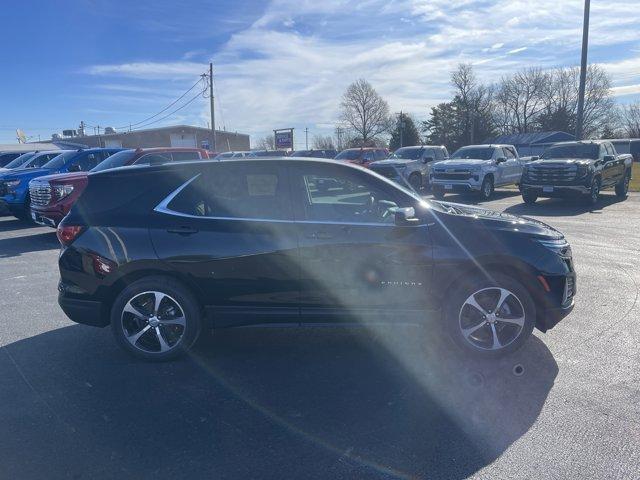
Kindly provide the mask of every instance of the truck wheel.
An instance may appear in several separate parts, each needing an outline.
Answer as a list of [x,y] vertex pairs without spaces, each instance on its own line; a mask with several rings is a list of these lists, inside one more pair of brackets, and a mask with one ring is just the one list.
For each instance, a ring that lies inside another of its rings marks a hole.
[[492,176],[486,176],[483,181],[481,186],[480,195],[481,199],[486,200],[490,199],[493,194],[494,190],[494,184]]
[[616,196],[623,199],[627,198],[629,188],[631,173],[630,171],[627,171],[621,181],[616,184],[615,189]]
[[535,203],[537,201],[538,197],[537,195],[529,192],[523,192],[522,195],[523,201],[527,204],[531,205]]
[[433,185],[432,187],[432,191],[434,198],[440,200],[444,199],[445,195],[445,191],[444,190],[441,186]]
[[422,187],[422,179],[420,174],[416,173],[412,173],[408,178],[408,182],[415,191],[419,193]]
[[444,307],[445,325],[451,337],[458,346],[469,353],[485,357],[498,357],[515,351],[521,347],[531,335],[535,324],[536,310],[534,302],[527,290],[519,281],[512,277],[497,273],[487,275],[483,274],[464,278],[453,290]]
[[600,192],[600,181],[598,178],[594,178],[591,184],[590,193],[586,196],[585,200],[588,205],[594,205],[598,203]]

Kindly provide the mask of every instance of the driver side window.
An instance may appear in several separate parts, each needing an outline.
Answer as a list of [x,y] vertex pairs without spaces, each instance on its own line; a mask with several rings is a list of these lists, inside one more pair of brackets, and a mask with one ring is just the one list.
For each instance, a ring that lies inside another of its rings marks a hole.
[[400,195],[384,185],[377,185],[374,179],[369,179],[364,175],[356,175],[352,172],[342,172],[338,169],[316,170],[312,172],[299,170],[298,183],[303,196],[302,215],[304,220],[311,221],[357,223],[394,223],[393,209],[401,205]]

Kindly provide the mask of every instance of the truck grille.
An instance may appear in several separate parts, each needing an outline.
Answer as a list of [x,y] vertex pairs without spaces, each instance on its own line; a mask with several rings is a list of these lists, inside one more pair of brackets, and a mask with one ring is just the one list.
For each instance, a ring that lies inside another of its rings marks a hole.
[[577,165],[548,165],[540,164],[538,165],[530,165],[527,169],[527,180],[532,183],[554,185],[571,182],[576,179],[577,169]]
[[470,171],[468,170],[454,169],[456,170],[444,171],[435,170],[433,174],[433,179],[444,180],[468,180],[472,175]]
[[35,206],[44,206],[49,204],[52,198],[50,185],[47,183],[32,182],[29,186],[29,192],[31,200],[31,204]]

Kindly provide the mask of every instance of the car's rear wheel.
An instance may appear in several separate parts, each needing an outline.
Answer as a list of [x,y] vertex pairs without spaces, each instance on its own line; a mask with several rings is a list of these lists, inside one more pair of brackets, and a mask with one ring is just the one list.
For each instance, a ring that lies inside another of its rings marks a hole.
[[433,185],[432,188],[432,193],[435,199],[441,200],[444,199],[445,195],[445,191],[444,190],[441,186]]
[[630,183],[631,171],[627,171],[621,181],[616,184],[615,188],[615,192],[618,198],[626,198],[628,193]]
[[535,194],[534,194],[527,192],[523,192],[522,195],[523,201],[527,204],[531,205],[535,203],[539,197]]
[[111,324],[114,335],[120,346],[130,353],[145,360],[162,361],[175,358],[185,353],[192,346],[199,336],[201,328],[201,317],[199,305],[191,293],[179,283],[171,279],[162,277],[150,277],[135,282],[128,286],[116,298],[111,311]]
[[486,200],[490,199],[493,194],[494,190],[494,182],[492,176],[486,176],[483,181],[481,186],[480,195],[481,199]]
[[534,302],[525,287],[512,277],[497,273],[467,277],[453,289],[444,309],[446,326],[452,339],[465,351],[481,356],[494,357],[510,353],[520,348],[530,336],[534,327],[536,312]]
[[413,173],[408,177],[408,182],[413,189],[417,192],[419,192],[422,188],[422,178],[420,174],[418,173]]

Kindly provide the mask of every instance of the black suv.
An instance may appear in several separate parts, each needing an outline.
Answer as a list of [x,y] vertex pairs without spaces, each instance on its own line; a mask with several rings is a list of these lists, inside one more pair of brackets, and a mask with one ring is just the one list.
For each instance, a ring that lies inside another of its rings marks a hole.
[[429,201],[379,175],[357,166],[328,160],[278,159],[195,162],[115,169],[89,175],[88,187],[57,230],[61,242],[59,302],[66,314],[76,322],[103,327],[110,324],[119,344],[131,353],[147,359],[168,359],[186,351],[197,339],[202,329],[274,322],[279,324],[427,320],[446,331],[461,348],[483,355],[494,356],[520,348],[535,327],[545,332],[571,311],[576,286],[571,249],[561,233],[538,221],[467,206]]

